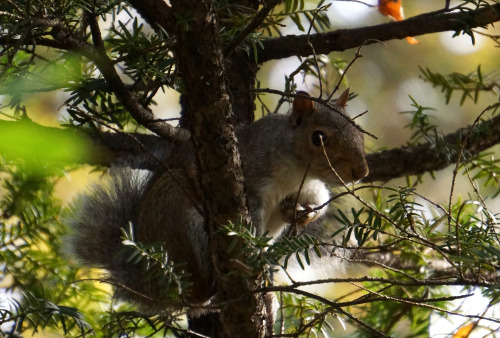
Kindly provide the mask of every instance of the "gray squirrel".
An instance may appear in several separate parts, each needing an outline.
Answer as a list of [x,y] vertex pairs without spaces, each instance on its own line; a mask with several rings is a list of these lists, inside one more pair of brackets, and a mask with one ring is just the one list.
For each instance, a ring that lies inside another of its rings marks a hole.
[[[149,312],[159,312],[189,304],[202,306],[214,295],[214,289],[208,236],[203,227],[203,218],[196,206],[201,204],[192,145],[184,145],[168,158],[168,171],[147,172],[117,167],[111,169],[108,183],[95,186],[75,203],[76,207],[68,222],[72,234],[69,238],[69,248],[82,264],[107,270],[109,281],[116,286],[116,297],[135,303]],[[359,181],[368,174],[363,141],[363,134],[344,113],[350,90],[345,90],[337,100],[332,109],[313,102],[305,92],[299,92],[288,115],[270,114],[251,124],[239,127],[236,132],[250,215],[258,235],[266,233],[276,239],[290,223],[305,226],[325,213],[328,205],[321,208],[329,199],[329,186],[337,186]],[[171,261],[181,264],[192,284],[188,295],[182,295],[183,302],[161,287],[162,276],[145,276],[141,266],[134,263],[123,249],[123,229],[133,230],[134,240],[143,244],[161,243]]]

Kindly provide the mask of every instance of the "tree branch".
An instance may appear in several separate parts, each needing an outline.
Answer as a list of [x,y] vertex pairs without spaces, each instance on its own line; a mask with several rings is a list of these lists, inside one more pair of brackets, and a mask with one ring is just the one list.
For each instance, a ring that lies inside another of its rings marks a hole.
[[[443,138],[446,143],[455,146],[452,154],[445,156],[428,142],[414,146],[405,146],[367,155],[370,173],[362,182],[386,181],[396,178],[411,175],[418,175],[443,169],[448,166],[456,163],[459,150],[461,143],[466,136],[470,135],[464,144],[463,155],[466,160],[495,145],[500,143],[500,116],[496,116],[491,119],[478,124],[470,134],[470,127],[465,127],[447,135]],[[134,134],[130,137],[125,134],[109,133],[105,132],[97,135],[90,135],[91,142],[93,147],[89,156],[76,161],[80,163],[108,166],[113,162],[127,157],[134,158],[144,158],[144,147],[139,142],[152,152],[169,147],[173,144],[154,135]],[[136,161],[132,164],[135,168],[152,169],[156,163],[145,158],[144,160]],[[0,131],[4,128],[12,128],[17,122],[0,120]],[[51,130],[55,134],[68,132],[57,128],[37,126],[41,130]]]
[[[103,76],[112,91],[138,123],[160,136],[173,141],[186,141],[189,137],[189,133],[185,130],[180,128],[176,128],[156,118],[150,109],[144,107],[122,81],[113,63],[109,58],[103,48],[92,46],[74,37],[72,32],[68,31],[63,25],[54,27],[52,34],[54,38],[59,44],[59,48],[71,50],[84,56],[95,63],[96,66]],[[94,37],[99,32],[93,32]]]
[[[78,154],[72,153],[69,149],[58,157],[62,165],[83,164],[97,165],[109,167],[113,162],[135,163],[134,168],[151,169],[157,168],[158,164],[151,154],[155,154],[168,147],[171,143],[155,135],[150,135],[134,133],[116,133],[104,132],[99,134],[87,135],[78,130],[69,128],[65,129],[42,126],[29,120],[9,121],[0,119],[0,135],[5,134],[1,131],[17,131],[17,139],[0,137],[0,154],[11,160],[20,158],[30,160],[32,159],[30,144],[39,144],[49,140],[68,145],[77,145]],[[16,147],[16,142],[25,142],[26,147]],[[67,148],[75,150],[75,146]],[[18,153],[20,149],[24,153]]]
[[140,15],[155,29],[157,25],[167,32],[172,34],[175,30],[175,22],[173,14],[172,9],[165,1],[160,0],[129,0],[130,5],[135,8]]
[[[289,285],[275,286],[269,286],[254,291],[254,292],[285,291],[291,291],[297,288],[306,286],[326,284],[353,283],[367,282],[405,286],[456,286],[472,286],[491,287],[498,284],[498,278],[492,276],[491,280],[463,279],[457,278],[454,276],[447,279],[434,278],[414,280],[413,281],[390,278],[365,276],[361,277],[330,278],[299,282],[294,282]],[[344,306],[351,306],[357,304],[350,301],[340,303]]]
[[[29,43],[36,42],[36,44],[64,50],[69,50],[81,54],[94,63],[105,79],[109,87],[137,122],[153,132],[163,137],[173,141],[183,141],[188,139],[190,135],[188,131],[184,129],[174,127],[162,121],[157,119],[149,108],[143,106],[123,82],[115,68],[114,64],[105,51],[99,27],[96,19],[92,14],[90,17],[90,26],[93,40],[95,45],[93,46],[75,36],[73,31],[64,23],[60,19],[51,17],[31,18],[30,27],[40,27],[51,28],[50,32],[44,33],[44,35],[51,35],[53,39],[49,39],[43,36],[33,36]],[[150,0],[152,1],[131,1],[140,3],[138,7],[149,4],[156,4],[151,8],[162,7],[161,11],[155,12],[165,16],[164,21],[168,22],[170,8],[162,1]],[[26,41],[9,35],[2,35],[0,38],[0,44],[5,45],[16,43],[21,43],[25,45]]]
[[[437,149],[430,143],[425,143],[410,147],[402,147],[367,155],[367,161],[369,165],[370,172],[368,176],[363,179],[363,182],[386,181],[399,177],[424,174],[425,173],[443,169],[448,166],[457,162],[457,157],[462,143],[470,131],[470,127],[465,127],[445,136],[444,140],[448,145],[452,145],[453,149],[451,153],[444,154]],[[500,116],[496,116],[491,119],[478,124],[465,142],[462,155],[466,160],[495,145],[500,143]]]
[[332,32],[309,35],[288,35],[283,37],[273,38],[262,41],[262,49],[258,50],[257,61],[261,63],[271,60],[280,59],[296,55],[307,56],[313,54],[312,45],[317,54],[325,54],[335,51],[342,51],[360,46],[367,41],[385,41],[395,39],[403,39],[409,36],[415,36],[446,31],[459,31],[484,26],[500,20],[500,3],[474,10],[450,13],[442,13],[438,12],[422,14],[402,21],[351,29],[340,29]]
[[246,196],[235,134],[235,120],[231,105],[223,55],[221,50],[220,29],[214,0],[171,0],[173,13],[176,18],[184,18],[186,24],[179,24],[175,27],[176,45],[175,51],[176,66],[182,75],[182,86],[187,89],[182,92],[184,112],[196,153],[197,179],[203,195],[200,201],[203,207],[204,224],[208,233],[213,273],[217,294],[227,302],[217,317],[218,323],[214,326],[220,328],[215,337],[255,336],[262,326],[263,319],[257,315],[263,308],[259,297],[247,293],[245,297],[241,297],[255,283],[253,275],[248,280],[239,274],[231,274],[231,257],[228,248],[233,239],[221,233],[220,227],[229,221],[236,222],[240,216],[247,222],[249,217]]
[[233,51],[246,37],[257,29],[260,25],[267,17],[267,15],[271,12],[274,7],[284,1],[282,0],[272,0],[264,3],[263,8],[258,12],[250,23],[242,30],[224,47],[223,52],[224,56],[228,57]]

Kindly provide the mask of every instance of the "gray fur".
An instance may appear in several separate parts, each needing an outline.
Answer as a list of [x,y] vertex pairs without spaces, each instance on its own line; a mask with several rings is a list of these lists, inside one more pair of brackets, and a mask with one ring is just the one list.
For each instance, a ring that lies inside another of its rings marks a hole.
[[73,233],[67,238],[69,251],[75,255],[84,265],[112,270],[116,268],[115,261],[110,258],[117,256],[122,240],[122,228],[128,228],[129,224],[135,222],[135,211],[142,198],[146,186],[151,176],[150,172],[143,170],[136,170],[119,166],[110,169],[106,182],[95,183],[88,192],[79,196],[72,205],[73,214],[65,220]]
[[[192,146],[188,143],[173,151],[167,151],[169,171],[148,172],[115,167],[110,170],[110,179],[102,184],[96,184],[91,191],[76,201],[78,208],[67,222],[74,232],[68,239],[72,250],[83,264],[108,270],[111,282],[118,285],[117,297],[141,304],[143,309],[153,312],[179,307],[186,303],[203,305],[213,295],[214,281],[207,236],[202,215],[195,209],[201,205],[202,195]],[[362,134],[344,118],[337,114],[301,101],[289,116],[277,115],[267,116],[252,124],[239,128],[236,133],[247,194],[250,214],[259,234],[269,231],[270,236],[278,237],[287,224],[282,201],[295,200],[306,171],[307,176],[298,199],[301,208],[313,208],[326,202],[329,195],[327,184],[338,185],[343,181],[348,183],[364,177],[367,173]],[[172,299],[161,290],[161,280],[144,278],[142,266],[129,263],[122,249],[122,230],[132,224],[137,240],[143,243],[163,243],[170,258],[176,263],[184,263],[193,283],[190,294],[183,294],[181,299]],[[325,149],[337,174],[334,175],[324,156],[323,148],[314,144],[311,136],[319,130],[329,137],[324,138]],[[318,216],[326,212],[327,207],[317,211]]]

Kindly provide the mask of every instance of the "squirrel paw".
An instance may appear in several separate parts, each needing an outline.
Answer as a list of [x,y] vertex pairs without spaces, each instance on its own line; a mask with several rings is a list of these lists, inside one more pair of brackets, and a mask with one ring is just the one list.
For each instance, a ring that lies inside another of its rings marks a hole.
[[315,205],[304,204],[306,205],[297,204],[290,197],[283,200],[280,205],[281,209],[282,219],[287,222],[291,224],[295,224],[302,227],[314,221],[319,217],[319,213],[314,210]]

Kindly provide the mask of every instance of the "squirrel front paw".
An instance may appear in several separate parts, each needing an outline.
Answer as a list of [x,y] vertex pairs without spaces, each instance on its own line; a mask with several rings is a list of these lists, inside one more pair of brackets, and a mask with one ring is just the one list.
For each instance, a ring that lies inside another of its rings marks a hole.
[[305,226],[310,223],[314,221],[319,217],[319,213],[314,210],[315,205],[305,204],[304,205],[296,203],[295,199],[288,197],[280,203],[282,219],[288,223],[292,224],[296,224],[298,226]]

